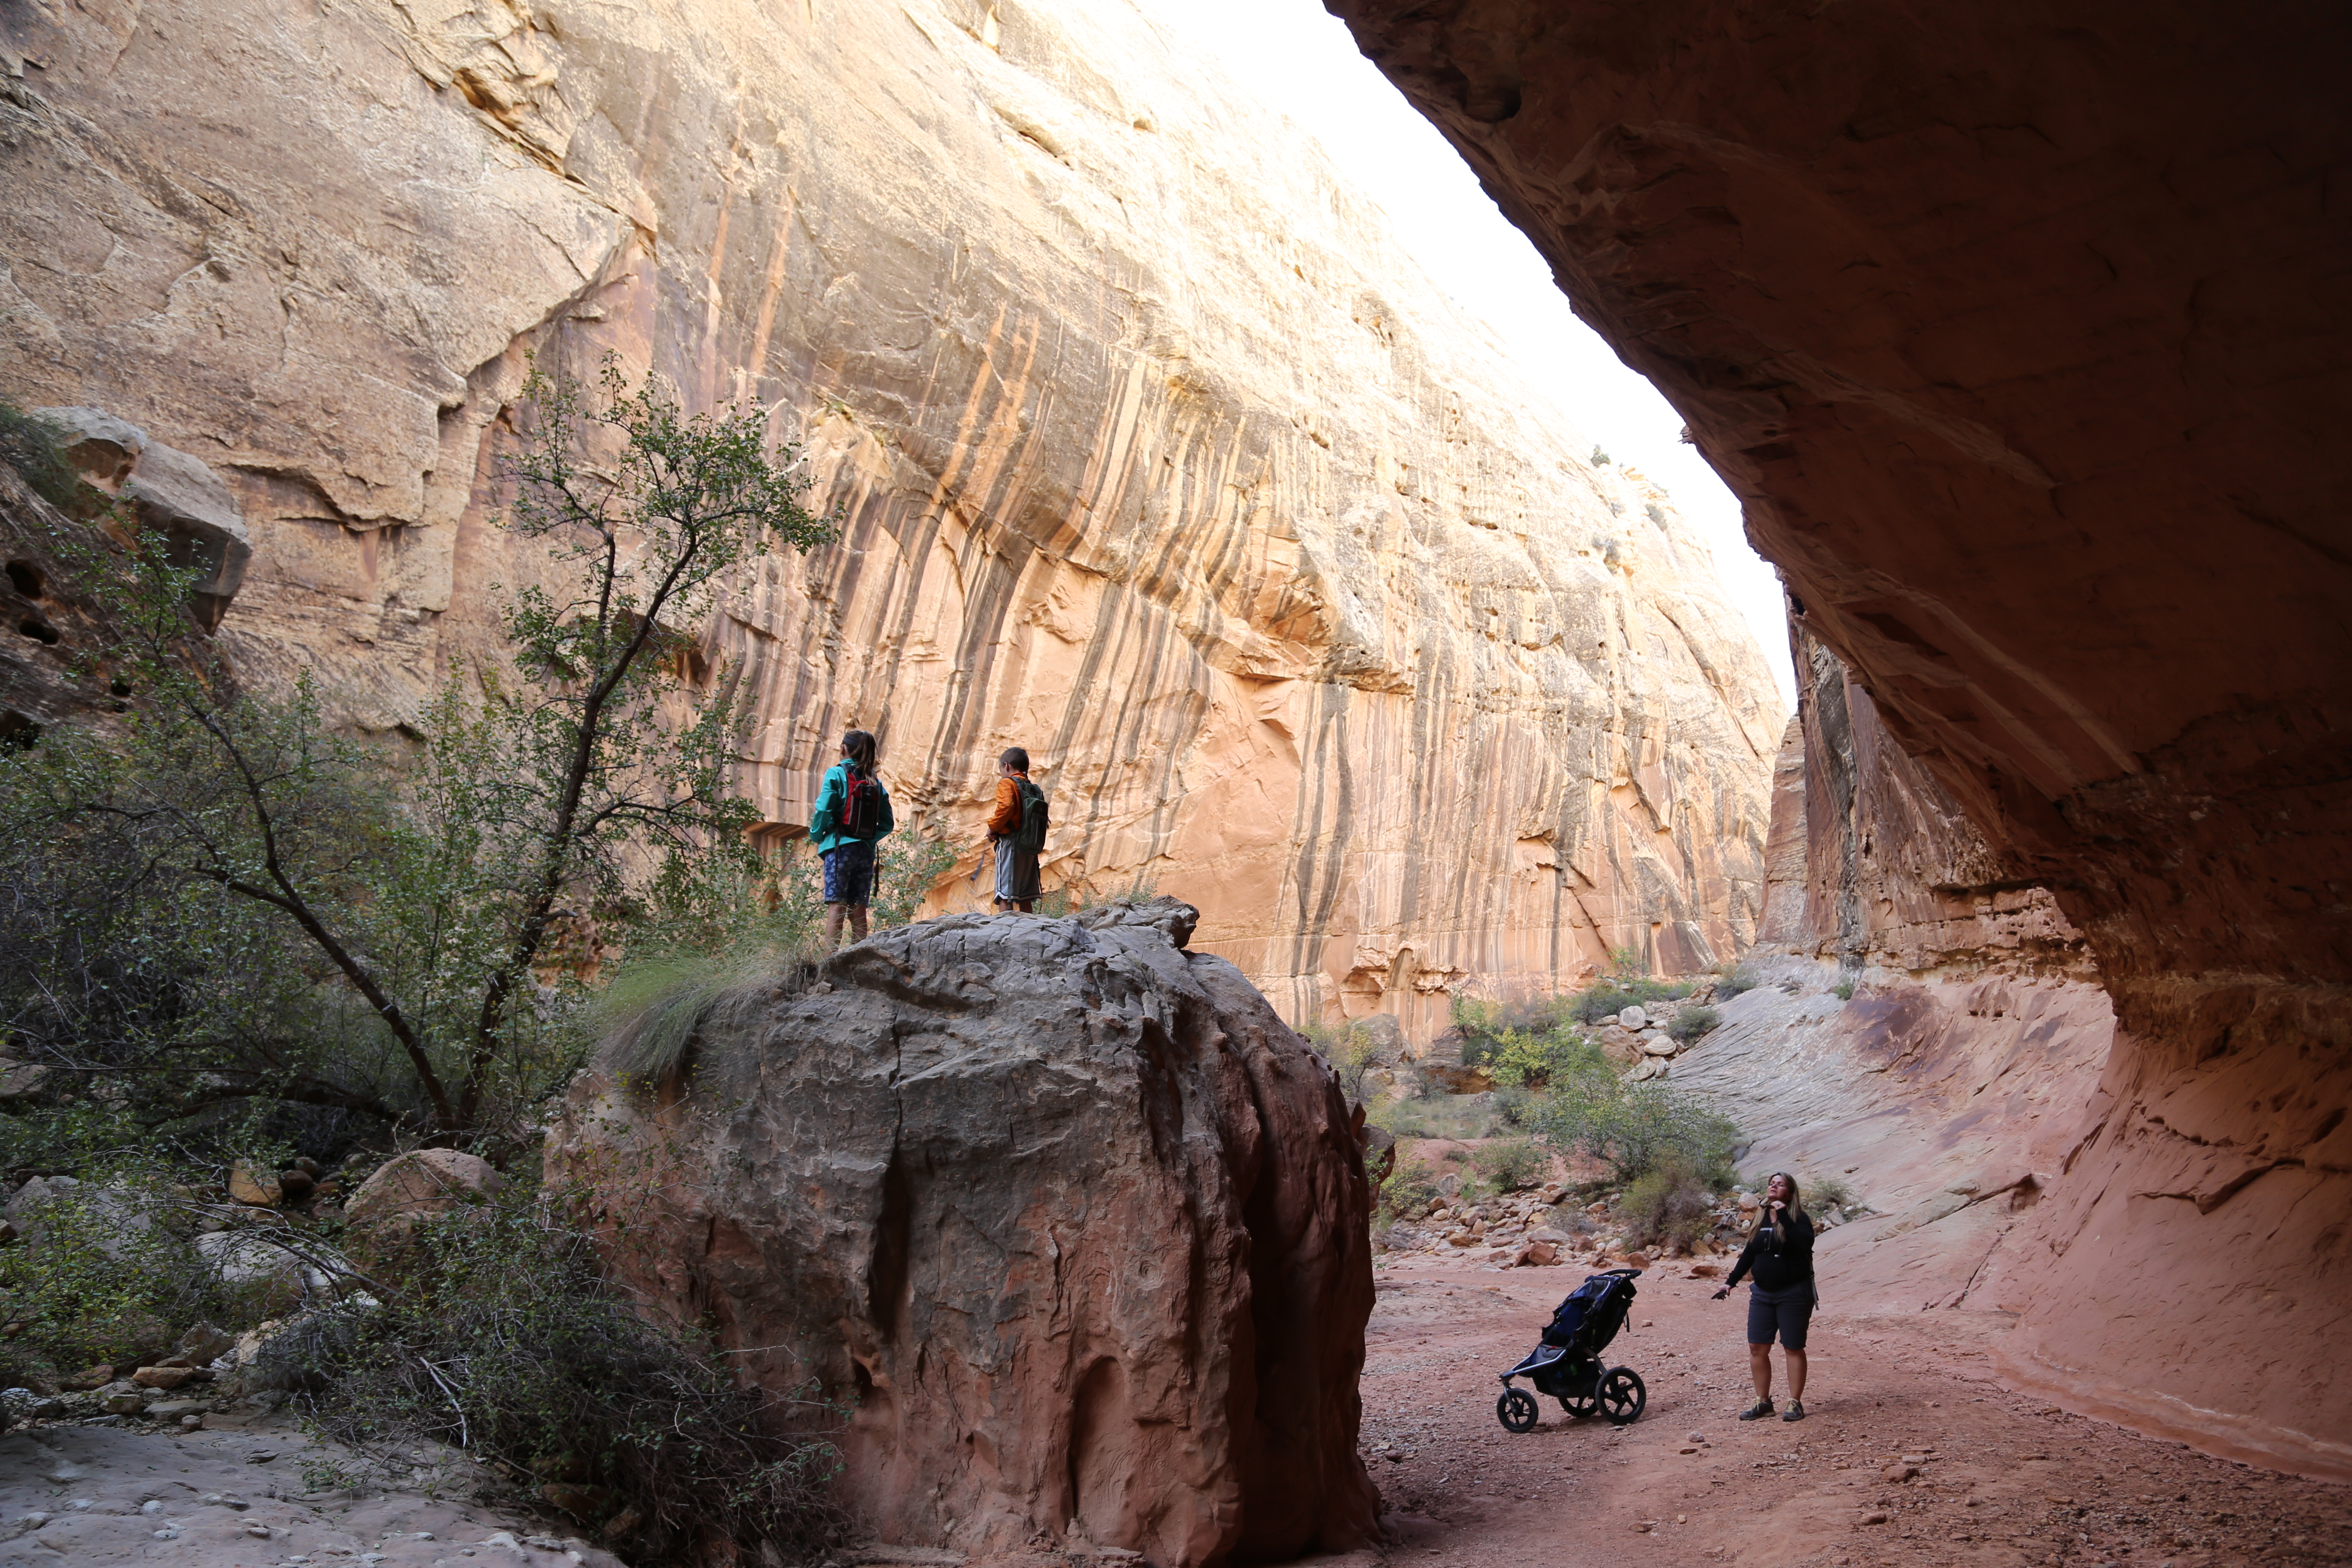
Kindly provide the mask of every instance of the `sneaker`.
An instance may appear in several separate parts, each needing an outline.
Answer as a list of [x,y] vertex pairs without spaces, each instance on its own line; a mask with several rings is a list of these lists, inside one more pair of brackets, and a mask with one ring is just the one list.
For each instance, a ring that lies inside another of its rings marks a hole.
[[1744,1421],[1769,1418],[1774,1415],[1774,1406],[1769,1397],[1761,1399],[1753,1406],[1740,1413],[1738,1418]]
[[1780,1419],[1785,1422],[1794,1422],[1805,1419],[1805,1412],[1801,1401],[1792,1400],[1786,1412],[1782,1414]]

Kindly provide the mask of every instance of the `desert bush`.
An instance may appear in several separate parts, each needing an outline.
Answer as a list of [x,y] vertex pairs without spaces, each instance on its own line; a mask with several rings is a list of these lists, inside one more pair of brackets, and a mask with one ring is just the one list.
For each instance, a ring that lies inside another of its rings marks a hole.
[[1717,1026],[1721,1021],[1721,1013],[1713,1006],[1702,1005],[1682,1008],[1664,1026],[1667,1035],[1680,1044],[1688,1045]]
[[1364,1103],[1366,1080],[1377,1063],[1378,1043],[1370,1030],[1359,1021],[1337,1026],[1307,1025],[1297,1032],[1330,1067],[1350,1107]]
[[1687,983],[1668,983],[1636,975],[1599,979],[1574,998],[1572,1015],[1576,1020],[1588,1026],[1597,1025],[1631,1005],[1647,1005],[1657,1001],[1679,999],[1689,994],[1693,987]]
[[1381,1212],[1391,1216],[1403,1215],[1425,1208],[1438,1201],[1435,1174],[1427,1165],[1416,1161],[1400,1166],[1383,1185],[1379,1196],[1379,1205]]
[[637,1563],[760,1560],[763,1542],[794,1561],[823,1550],[842,1527],[827,1492],[840,1460],[832,1441],[846,1414],[807,1391],[782,1398],[743,1385],[698,1334],[647,1319],[605,1275],[585,1226],[561,1197],[548,1203],[520,1183],[496,1203],[417,1226],[404,1248],[399,1286],[312,1314],[267,1347],[264,1363],[276,1381],[296,1386],[295,1409],[316,1429],[358,1453],[363,1476],[407,1477],[417,1440],[433,1438],[469,1452],[607,1535]]
[[1800,1173],[1799,1184],[1805,1208],[1813,1214],[1832,1207],[1850,1213],[1862,1211],[1864,1205],[1852,1185],[1841,1176]]
[[1725,964],[1719,969],[1716,994],[1717,1001],[1727,1001],[1748,991],[1756,989],[1764,983],[1760,974],[1749,965],[1733,963]]
[[1484,1068],[1498,1086],[1517,1088],[1540,1087],[1557,1074],[1596,1065],[1602,1059],[1598,1049],[1574,1025],[1575,998],[1565,996],[1536,996],[1503,1001],[1456,995],[1452,1005],[1451,1023],[1461,1042],[1461,1060],[1465,1067]]
[[72,503],[79,478],[64,455],[61,431],[47,420],[31,414],[5,398],[0,398],[0,459],[13,467],[37,493],[61,510]]
[[1851,979],[1841,982],[1832,988],[1832,992],[1842,1001],[1851,1001],[1856,990],[1856,982]]
[[194,1226],[188,1215],[173,1212],[167,1194],[141,1180],[114,1176],[77,1184],[38,1206],[31,1237],[0,1250],[0,1300],[16,1328],[8,1349],[26,1367],[50,1377],[98,1363],[126,1363],[163,1354],[180,1332],[201,1317],[218,1321],[238,1317],[216,1277],[204,1264],[191,1244]]
[[1517,1085],[1500,1085],[1493,1092],[1493,1100],[1496,1119],[1506,1127],[1521,1128],[1531,1126],[1538,1096],[1529,1089]]
[[778,546],[804,549],[833,536],[835,521],[807,513],[792,447],[772,452],[758,409],[689,416],[653,380],[632,389],[609,360],[596,390],[538,373],[528,382],[502,526],[543,546],[564,589],[521,588],[503,606],[511,666],[460,671],[423,713],[405,750],[372,751],[341,736],[307,681],[282,700],[243,690],[185,610],[191,574],[171,564],[162,541],[131,529],[125,550],[58,541],[61,563],[116,616],[120,645],[94,652],[130,709],[110,732],[60,732],[0,756],[0,1024],[18,1058],[53,1069],[56,1098],[129,1102],[152,1128],[239,1101],[322,1107],[382,1123],[409,1121],[459,1142],[527,1137],[531,1106],[577,1067],[587,1041],[574,1026],[584,990],[613,950],[670,949],[698,926],[727,925],[761,866],[744,834],[759,815],[738,787],[737,710],[698,684],[698,655],[673,626],[699,624],[725,576]]
[[1549,1168],[1549,1154],[1525,1137],[1491,1143],[1479,1152],[1473,1162],[1481,1175],[1498,1192],[1517,1191],[1538,1184]]
[[1715,1214],[1714,1193],[1695,1162],[1679,1149],[1669,1149],[1658,1157],[1652,1168],[1627,1184],[1620,1206],[1629,1237],[1638,1244],[1691,1247],[1711,1228]]
[[1621,1182],[1631,1182],[1650,1173],[1671,1154],[1685,1159],[1706,1182],[1722,1183],[1730,1179],[1731,1151],[1739,1139],[1736,1126],[1697,1099],[1660,1080],[1627,1081],[1606,1071],[1580,1073],[1557,1083],[1544,1099],[1536,1123],[1558,1149],[1580,1151],[1610,1165]]

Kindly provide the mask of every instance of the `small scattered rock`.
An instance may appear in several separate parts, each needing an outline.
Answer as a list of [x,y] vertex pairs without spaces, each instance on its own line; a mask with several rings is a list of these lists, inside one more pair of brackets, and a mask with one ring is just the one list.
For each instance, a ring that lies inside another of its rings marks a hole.
[[1631,1005],[1622,1010],[1617,1016],[1617,1021],[1621,1026],[1630,1030],[1639,1030],[1644,1027],[1649,1021],[1647,1011],[1640,1005]]
[[1860,1517],[1859,1523],[1864,1526],[1885,1524],[1888,1516],[1883,1511],[1873,1510],[1865,1512]]
[[71,1392],[93,1392],[114,1381],[114,1367],[107,1364],[98,1364],[60,1379],[58,1385],[62,1390]]
[[227,1184],[229,1195],[236,1202],[256,1207],[276,1207],[284,1196],[278,1179],[274,1174],[255,1172],[243,1162],[238,1162],[232,1167]]
[[194,1374],[194,1369],[184,1366],[174,1367],[159,1365],[140,1368],[132,1373],[131,1381],[140,1386],[161,1391],[176,1389],[188,1382]]

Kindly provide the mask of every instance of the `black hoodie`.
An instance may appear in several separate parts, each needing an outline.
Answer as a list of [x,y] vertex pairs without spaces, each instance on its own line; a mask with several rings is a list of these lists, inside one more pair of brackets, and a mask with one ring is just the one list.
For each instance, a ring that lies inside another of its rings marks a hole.
[[1800,1210],[1786,1211],[1781,1225],[1787,1235],[1784,1242],[1769,1224],[1761,1225],[1747,1243],[1725,1286],[1727,1290],[1752,1268],[1756,1286],[1769,1293],[1812,1280],[1814,1232],[1810,1217]]

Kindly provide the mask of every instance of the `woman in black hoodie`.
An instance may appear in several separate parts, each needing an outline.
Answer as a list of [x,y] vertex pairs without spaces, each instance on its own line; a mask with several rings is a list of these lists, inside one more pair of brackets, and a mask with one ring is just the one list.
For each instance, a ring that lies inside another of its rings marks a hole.
[[1810,1316],[1817,1301],[1813,1268],[1814,1229],[1809,1216],[1801,1210],[1798,1183],[1784,1172],[1770,1176],[1758,1220],[1725,1287],[1713,1294],[1719,1300],[1752,1269],[1748,1337],[1757,1404],[1740,1414],[1744,1421],[1772,1416],[1770,1352],[1776,1331],[1787,1356],[1790,1399],[1781,1420],[1791,1422],[1805,1418],[1801,1401],[1807,1373],[1806,1345]]

